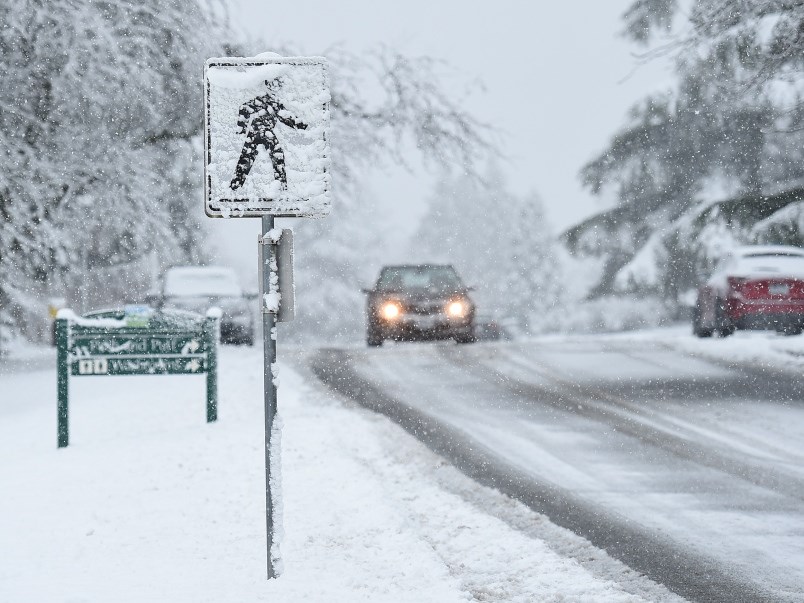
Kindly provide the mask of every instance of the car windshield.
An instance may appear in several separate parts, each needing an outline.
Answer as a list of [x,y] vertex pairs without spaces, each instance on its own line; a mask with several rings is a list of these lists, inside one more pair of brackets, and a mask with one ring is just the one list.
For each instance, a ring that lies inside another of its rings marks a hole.
[[387,268],[383,270],[377,283],[377,291],[393,291],[415,289],[423,289],[443,291],[449,290],[453,291],[463,288],[463,284],[451,266],[401,266]]
[[168,271],[165,277],[164,294],[169,297],[191,297],[216,296],[225,297],[229,296],[236,297],[242,296],[242,291],[233,272],[226,269],[213,269],[193,267],[173,269]]

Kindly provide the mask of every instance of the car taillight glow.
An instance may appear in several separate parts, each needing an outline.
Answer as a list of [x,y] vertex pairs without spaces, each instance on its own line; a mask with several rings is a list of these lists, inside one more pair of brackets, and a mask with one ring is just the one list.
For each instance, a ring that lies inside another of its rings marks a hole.
[[398,318],[402,312],[402,308],[398,303],[394,302],[386,302],[381,309],[381,314],[384,319],[389,320],[394,320]]
[[458,318],[463,317],[466,313],[467,308],[465,303],[461,301],[451,301],[447,306],[446,310],[447,314],[451,317]]

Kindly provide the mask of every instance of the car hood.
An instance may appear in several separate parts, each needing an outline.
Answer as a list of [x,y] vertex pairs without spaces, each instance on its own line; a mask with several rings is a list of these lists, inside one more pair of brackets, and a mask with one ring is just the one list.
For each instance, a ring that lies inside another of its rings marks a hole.
[[446,302],[457,297],[468,298],[466,290],[451,291],[447,290],[415,289],[409,289],[402,291],[383,291],[375,292],[375,295],[381,298],[396,299],[405,302],[414,303],[418,302],[431,301],[431,302],[440,301]]

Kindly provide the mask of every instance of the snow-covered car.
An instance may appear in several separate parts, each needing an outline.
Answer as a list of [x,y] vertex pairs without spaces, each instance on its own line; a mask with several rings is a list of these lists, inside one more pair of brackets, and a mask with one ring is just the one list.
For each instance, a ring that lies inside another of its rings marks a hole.
[[438,265],[423,264],[389,266],[383,267],[373,289],[364,290],[367,295],[367,345],[380,346],[385,339],[404,340],[454,339],[459,343],[469,343],[475,341],[474,330],[475,305],[469,295],[469,289],[461,280],[452,265]]
[[151,295],[148,301],[160,309],[171,308],[186,310],[203,314],[211,307],[219,307],[222,312],[220,325],[222,342],[239,344],[254,345],[255,319],[250,297],[244,294],[234,270],[230,268],[217,266],[179,266],[168,269],[163,276],[159,292]]
[[696,305],[693,311],[693,333],[699,337],[709,337],[716,333],[726,337],[738,329],[772,329],[782,333],[793,334],[801,333],[804,328],[804,249],[785,246],[747,246],[736,249],[723,258],[707,281],[699,287]]

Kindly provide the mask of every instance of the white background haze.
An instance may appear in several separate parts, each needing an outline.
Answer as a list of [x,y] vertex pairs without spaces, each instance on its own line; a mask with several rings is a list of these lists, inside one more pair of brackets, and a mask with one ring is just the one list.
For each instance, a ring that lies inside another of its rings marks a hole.
[[[270,45],[289,45],[308,55],[324,54],[335,44],[357,53],[385,45],[411,56],[428,56],[445,61],[451,67],[448,85],[458,97],[466,97],[465,105],[478,119],[499,129],[504,157],[500,166],[513,194],[535,191],[541,195],[552,229],[558,232],[609,206],[582,189],[577,173],[581,166],[604,147],[632,104],[650,91],[671,84],[670,64],[654,61],[639,67],[633,45],[619,35],[622,28],[621,16],[630,0],[545,4],[508,1],[494,4],[448,0],[435,3],[418,0],[394,4],[354,0],[332,3],[321,0],[301,0],[290,3],[237,0],[230,5],[230,20],[250,37],[264,39]],[[416,173],[380,169],[365,175],[370,193],[382,202],[381,212],[393,211],[399,244],[416,229],[425,209],[423,201],[432,191],[436,174],[416,165]],[[251,278],[258,220],[247,220],[237,224],[211,224],[213,237],[221,239],[220,260],[240,266],[243,278]],[[389,257],[388,261],[404,261],[405,257]]]

